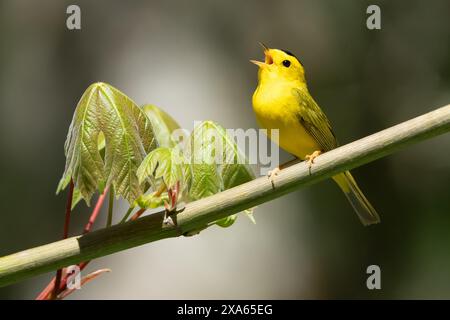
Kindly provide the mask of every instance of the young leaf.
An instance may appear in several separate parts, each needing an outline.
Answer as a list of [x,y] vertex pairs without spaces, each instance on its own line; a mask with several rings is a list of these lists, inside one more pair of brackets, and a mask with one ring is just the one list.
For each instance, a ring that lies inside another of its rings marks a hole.
[[225,129],[216,123],[211,121],[204,121],[194,129],[191,135],[187,151],[190,155],[191,160],[195,163],[209,163],[218,165],[220,174],[223,180],[223,185],[224,189],[228,189],[254,179],[255,175],[246,158],[239,149],[233,138],[228,135]]
[[176,130],[180,129],[179,124],[168,114],[161,109],[153,105],[145,105],[141,107],[148,117],[151,122],[152,126],[154,130],[155,136],[159,146],[164,147],[174,147],[179,143],[172,137],[172,133]]
[[231,137],[229,137],[224,131],[224,140],[226,141],[226,145],[224,153],[224,157],[225,161],[221,166],[220,170],[224,185],[224,189],[228,189],[237,186],[241,184],[255,179],[255,175],[246,158],[239,149],[237,145]]
[[139,167],[137,171],[137,175],[140,183],[142,184],[147,178],[162,179],[168,190],[171,189],[175,186],[177,182],[184,184],[184,171],[183,166],[185,166],[184,158],[178,148],[159,147],[148,154]]
[[234,214],[218,220],[214,222],[216,223],[215,224],[223,228],[226,228],[231,226],[236,220],[238,215]]
[[[248,160],[242,153],[233,139],[227,135],[225,129],[220,131],[225,135],[226,147],[225,145],[224,157],[225,161],[221,166],[221,170],[220,170],[225,190],[255,179],[255,174],[248,162]],[[222,227],[229,227],[234,223],[237,217],[236,215],[232,215],[219,220],[215,223]],[[249,209],[244,211],[247,217],[255,224],[255,220],[253,216],[253,209]]]
[[[195,127],[190,137],[187,152],[192,162],[192,178],[189,194],[191,199],[195,200],[206,197],[249,181],[256,177],[243,154],[242,154],[234,140],[227,134],[225,129],[219,125],[211,121],[206,121]],[[232,225],[236,219],[236,215],[232,215],[216,222],[220,227],[227,227]]]
[[[64,189],[67,185],[67,179],[72,178],[76,186],[87,203],[98,188],[101,193],[107,185],[113,184],[116,194],[122,196],[131,203],[142,194],[142,187],[136,175],[137,168],[147,153],[156,147],[156,143],[150,121],[142,110],[130,99],[116,88],[104,83],[95,83],[88,88],[80,99],[74,114],[65,145],[66,165],[58,190]],[[103,133],[105,143],[104,158],[99,152],[99,137]]]
[[[83,198],[80,191],[77,187],[74,187],[73,195],[72,199],[71,210],[73,210],[76,206]],[[67,175],[62,178],[59,183],[57,189],[56,194],[59,194],[59,192],[66,188],[66,187],[70,181],[71,177],[71,176]],[[100,132],[98,139],[98,149],[102,156],[103,158],[104,156],[105,140],[104,136],[102,132]]]
[[141,195],[136,201],[136,204],[141,208],[150,209],[159,207],[164,206],[164,202],[169,202],[169,198],[167,192],[166,192],[159,196],[155,195],[155,191],[154,193]]
[[211,121],[205,121],[194,128],[189,138],[185,151],[191,163],[191,180],[189,192],[189,196],[191,200],[197,200],[217,193],[223,190],[223,182],[220,174],[218,165],[222,151],[223,142],[217,129],[217,125]]
[[191,166],[192,170],[191,183],[190,181],[189,198],[192,200],[196,200],[210,196],[215,194],[223,190],[222,180],[218,171],[217,165],[204,163],[202,164],[194,164]]
[[72,211],[75,207],[83,198],[79,189],[78,188],[74,188],[72,200],[71,209]]

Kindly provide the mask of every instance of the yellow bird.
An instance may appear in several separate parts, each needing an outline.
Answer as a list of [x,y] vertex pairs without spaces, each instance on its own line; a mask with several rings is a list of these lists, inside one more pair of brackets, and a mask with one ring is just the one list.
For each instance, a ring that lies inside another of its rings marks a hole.
[[[310,166],[319,154],[336,148],[338,144],[329,120],[309,93],[305,77],[304,67],[296,57],[288,51],[268,48],[264,46],[265,62],[250,60],[259,66],[258,77],[258,85],[253,95],[252,101],[258,124],[269,132],[273,129],[279,129],[279,146],[302,160],[307,160]],[[333,176],[333,179],[343,191],[364,225],[374,224],[380,221],[379,216],[362,192],[349,171]]]

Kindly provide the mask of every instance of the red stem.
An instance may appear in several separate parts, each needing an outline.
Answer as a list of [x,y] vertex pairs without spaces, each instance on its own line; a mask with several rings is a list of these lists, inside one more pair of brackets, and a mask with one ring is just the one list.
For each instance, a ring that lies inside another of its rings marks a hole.
[[54,277],[46,287],[36,298],[36,300],[46,300],[48,296],[53,290],[56,287],[54,286],[56,277]]
[[[72,178],[70,182],[68,197],[67,198],[65,216],[63,234],[63,239],[67,239],[69,231],[70,219],[72,203],[74,187],[74,184]],[[56,273],[55,284],[54,289],[51,296],[51,299],[55,299],[59,293],[58,290],[61,281],[62,273],[63,269],[58,269]]]
[[[52,291],[54,290],[55,286],[55,280],[56,278],[54,277],[47,286],[38,296],[35,300],[47,300]],[[59,292],[63,291],[66,287],[67,281],[67,277],[63,277],[61,280]],[[88,262],[83,262],[78,265],[81,272],[87,266],[90,261],[86,261]]]
[[72,204],[74,188],[74,185],[73,180],[71,180],[69,188],[69,192],[67,201],[66,206],[65,220],[63,234],[63,239],[65,239],[67,238],[69,233],[70,219]]
[[[54,297],[56,298],[55,292],[60,292],[65,289],[66,284],[67,280],[67,276],[62,278],[62,271],[60,278],[59,285],[57,285],[56,281],[58,278],[58,271],[57,274],[50,282],[42,292],[37,296],[36,300],[44,300],[48,299],[50,294],[52,294],[52,298]],[[108,191],[108,188],[105,188],[104,192],[100,196],[97,201],[96,205],[89,219],[89,220],[84,229],[84,234],[90,232],[92,226],[97,218],[101,208],[104,202],[106,195]],[[79,264],[80,270],[84,269],[90,261],[86,261],[88,262],[83,262]],[[68,228],[69,224],[66,220],[64,228],[64,233],[67,238],[66,231],[68,235]],[[71,184],[72,192],[73,195],[73,184]],[[69,209],[71,208],[71,204],[72,200],[71,199]],[[59,287],[59,291],[55,289]],[[67,209],[66,211],[66,218],[67,216]],[[69,195],[70,198],[70,192]]]
[[92,227],[92,226],[97,218],[104,201],[109,188],[105,188],[103,193],[102,193],[98,199],[95,207],[91,215],[87,224],[84,229],[83,234],[89,233]]
[[133,221],[139,218],[146,210],[147,209],[141,209],[137,211],[130,219],[132,221]]

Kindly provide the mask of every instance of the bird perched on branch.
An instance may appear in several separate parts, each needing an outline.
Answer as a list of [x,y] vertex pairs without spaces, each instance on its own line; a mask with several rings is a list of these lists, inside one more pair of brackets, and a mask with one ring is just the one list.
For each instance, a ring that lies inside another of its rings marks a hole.
[[[269,137],[271,137],[270,130],[279,129],[279,146],[299,159],[308,161],[310,166],[314,163],[314,159],[321,154],[337,147],[338,143],[328,119],[309,93],[307,86],[304,67],[294,55],[288,51],[276,49],[271,49],[263,45],[265,57],[265,62],[250,60],[259,67],[258,76],[258,85],[253,95],[253,108],[259,125],[267,130]],[[332,177],[345,194],[364,225],[374,224],[380,221],[377,213],[362,192],[350,172],[347,171]],[[278,168],[269,175],[276,175]]]

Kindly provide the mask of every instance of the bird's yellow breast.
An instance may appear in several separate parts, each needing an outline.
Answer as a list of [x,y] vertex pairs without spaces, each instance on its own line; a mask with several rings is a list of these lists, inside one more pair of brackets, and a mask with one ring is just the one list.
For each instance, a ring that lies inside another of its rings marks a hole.
[[320,146],[310,135],[301,124],[299,119],[300,111],[300,107],[297,98],[292,93],[292,84],[280,82],[268,85],[260,84],[255,91],[252,99],[254,112],[255,112],[258,124],[263,128],[267,129],[270,138],[270,130],[279,129],[279,139],[278,143],[281,148],[303,160],[307,154],[312,154],[315,150],[320,150]]

